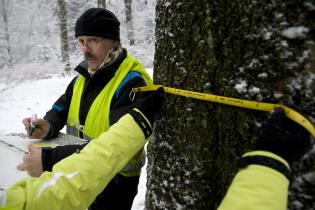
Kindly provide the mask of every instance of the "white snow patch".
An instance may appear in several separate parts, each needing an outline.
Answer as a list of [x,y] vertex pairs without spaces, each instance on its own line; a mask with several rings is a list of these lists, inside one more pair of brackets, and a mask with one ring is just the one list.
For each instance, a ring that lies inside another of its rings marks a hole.
[[308,173],[303,175],[303,177],[307,182],[311,183],[315,183],[315,172],[310,172]]
[[274,32],[269,31],[265,31],[263,34],[265,40],[269,40],[271,37],[273,33]]
[[247,82],[243,80],[244,81],[238,81],[240,82],[233,87],[240,93],[248,92],[247,91],[246,86],[247,88]]
[[0,83],[0,91],[2,91],[6,89],[7,87],[7,85],[3,84]]
[[192,183],[188,180],[185,180],[184,182],[185,184],[189,184]]
[[301,210],[305,207],[304,206],[303,203],[299,202],[301,201],[296,200],[292,202],[292,205],[296,208],[294,209]]
[[262,127],[262,123],[257,121],[254,122],[256,127],[261,128]]
[[252,60],[248,66],[249,67],[251,68],[259,64],[260,64],[258,60],[254,58],[253,60],[252,58]]
[[248,91],[251,96],[252,94],[252,96],[257,94],[260,93],[260,89],[257,87],[253,87],[255,86],[251,87]]
[[305,2],[303,3],[305,7],[306,7],[310,10],[313,11],[311,10],[315,10],[315,5],[310,2]]
[[307,87],[311,88],[311,86],[315,81],[315,73],[311,73],[307,79],[306,82]]
[[170,32],[168,32],[169,37],[174,37],[174,34]]
[[285,15],[282,13],[276,13],[275,16],[275,18],[281,18]]
[[276,92],[272,95],[274,95],[274,97],[278,99],[282,97],[284,95],[282,93]]
[[300,65],[296,62],[291,62],[293,63],[289,63],[286,65],[289,69],[293,69],[298,67]]
[[307,28],[304,26],[294,26],[296,27],[291,27],[287,29],[282,31],[282,34],[286,37],[292,39],[300,37],[304,37],[306,34],[307,33],[309,32],[309,28]]
[[311,53],[310,50],[307,50],[303,51],[303,52],[302,56],[301,56],[297,58],[299,63],[302,63],[303,62],[310,57]]
[[204,84],[203,87],[203,88],[207,89],[205,88],[210,88],[211,84],[212,83],[208,82]]
[[170,1],[168,1],[164,3],[165,7],[169,7],[171,5]]
[[164,141],[160,142],[159,145],[161,147],[165,147],[169,149],[169,150],[173,150],[173,147],[171,145],[170,146],[168,142]]
[[281,40],[280,45],[284,47],[288,47],[288,42],[285,40]]
[[285,52],[281,53],[281,58],[284,59],[288,58],[294,55],[293,54],[293,53],[289,51],[283,51]]
[[263,79],[268,77],[268,74],[265,72],[258,74],[258,78],[259,78]]
[[178,203],[175,203],[176,207],[176,210],[182,210],[186,209],[184,206]]

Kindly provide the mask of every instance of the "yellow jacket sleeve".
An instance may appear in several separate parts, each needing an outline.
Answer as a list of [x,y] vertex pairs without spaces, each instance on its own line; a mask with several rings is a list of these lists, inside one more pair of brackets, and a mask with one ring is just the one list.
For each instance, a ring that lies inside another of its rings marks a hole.
[[[228,191],[217,210],[287,210],[287,201],[289,181],[283,174],[271,168],[262,165],[250,164],[246,168],[242,169],[236,174]],[[281,158],[272,153],[268,152],[260,151],[255,151],[246,154],[243,156],[253,156],[257,155],[262,156],[273,158],[282,163],[289,168],[288,164]]]
[[131,115],[127,114],[111,127],[108,132],[103,133],[100,137],[92,141],[78,154],[74,154],[61,161],[54,166],[52,172],[45,172],[38,178],[28,178],[21,180],[4,191],[0,192],[0,206],[20,210],[34,210],[38,209],[53,210],[85,210],[94,200],[110,181],[144,145],[146,141],[145,137],[141,129]]

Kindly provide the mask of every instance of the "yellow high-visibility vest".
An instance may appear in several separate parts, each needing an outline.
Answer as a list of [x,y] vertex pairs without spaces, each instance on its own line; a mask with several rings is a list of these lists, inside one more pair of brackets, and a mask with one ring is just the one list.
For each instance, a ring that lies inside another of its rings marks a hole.
[[[138,72],[143,78],[147,85],[152,85],[152,81],[150,77],[143,66],[136,58],[131,55],[127,55],[127,56],[116,71],[114,76],[103,89],[96,98],[93,102],[89,110],[85,121],[85,125],[80,125],[79,115],[81,100],[82,95],[86,80],[82,75],[79,75],[75,82],[70,106],[67,121],[67,133],[75,136],[79,137],[79,133],[82,132],[85,139],[89,140],[94,139],[98,137],[104,132],[108,130],[110,126],[109,122],[109,118],[111,101],[116,91],[119,87],[129,72],[132,71]],[[139,175],[141,167],[144,163],[144,151],[142,150],[135,156],[121,173],[124,175],[129,176]]]

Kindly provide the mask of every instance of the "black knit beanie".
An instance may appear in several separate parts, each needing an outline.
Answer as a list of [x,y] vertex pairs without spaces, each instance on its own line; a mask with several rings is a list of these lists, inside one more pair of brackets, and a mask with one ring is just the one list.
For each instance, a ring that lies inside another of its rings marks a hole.
[[101,8],[90,8],[81,15],[78,19],[75,26],[75,37],[82,36],[95,36],[113,39],[119,41],[120,39],[120,23],[116,16],[111,12],[108,10]]

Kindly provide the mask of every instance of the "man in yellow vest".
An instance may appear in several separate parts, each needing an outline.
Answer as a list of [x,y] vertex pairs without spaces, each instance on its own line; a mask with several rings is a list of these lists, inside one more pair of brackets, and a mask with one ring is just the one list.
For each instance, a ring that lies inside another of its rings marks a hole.
[[[147,85],[151,85],[152,81],[141,63],[121,46],[120,39],[120,23],[116,16],[111,12],[102,8],[91,8],[84,12],[77,20],[75,27],[75,35],[85,59],[74,69],[80,74],[73,79],[62,96],[56,101],[51,110],[48,111],[43,119],[33,120],[32,123],[37,127],[34,132],[30,133],[28,129],[30,125],[30,118],[25,118],[23,122],[27,131],[29,138],[41,138],[50,139],[56,137],[65,124],[67,127],[67,133],[89,141],[97,138],[105,132],[122,116],[132,109],[134,103],[145,95],[132,99],[130,95],[132,88]],[[141,169],[145,162],[145,154],[143,148],[114,176],[102,193],[96,199],[89,208],[92,210],[130,210],[137,191]],[[59,161],[68,156],[82,149],[85,145],[77,145],[61,146],[54,149],[44,150],[39,150],[35,148],[30,148],[32,156],[26,155],[22,163],[17,166],[19,170],[27,171],[29,175],[37,177],[41,175],[44,171],[51,171],[53,166]],[[97,167],[105,167],[101,165]]]
[[[96,197],[110,181],[143,146],[152,132],[151,126],[154,121],[154,116],[160,106],[162,98],[161,88],[134,104],[135,108],[125,115],[107,131],[88,144],[80,153],[76,153],[62,160],[55,165],[52,172],[45,171],[39,178],[30,179],[26,178],[21,180],[4,191],[0,191],[0,208],[23,210],[43,209],[48,210],[85,210]],[[283,110],[276,110],[264,128],[262,134],[258,139],[254,151],[245,154],[240,161],[239,171],[234,178],[225,197],[219,206],[217,210],[286,210],[290,170],[289,164],[300,159],[311,146],[309,133],[301,126],[287,118]],[[150,127],[143,127],[144,123]]]

